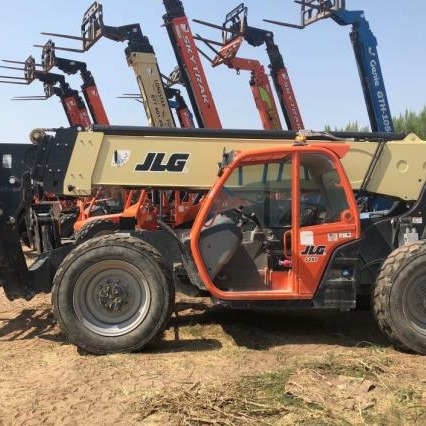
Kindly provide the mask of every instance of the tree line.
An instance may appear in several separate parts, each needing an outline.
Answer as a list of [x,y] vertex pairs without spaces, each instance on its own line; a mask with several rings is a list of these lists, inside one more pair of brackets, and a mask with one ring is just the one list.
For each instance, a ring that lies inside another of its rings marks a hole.
[[[407,133],[414,133],[422,139],[426,141],[426,106],[419,112],[415,112],[407,109],[405,112],[393,118],[394,127],[396,132]],[[371,129],[367,126],[360,126],[358,122],[354,121],[355,122],[350,122],[343,128],[336,128],[332,129],[330,125],[325,125],[325,130],[329,132],[334,131],[363,132],[367,132]]]

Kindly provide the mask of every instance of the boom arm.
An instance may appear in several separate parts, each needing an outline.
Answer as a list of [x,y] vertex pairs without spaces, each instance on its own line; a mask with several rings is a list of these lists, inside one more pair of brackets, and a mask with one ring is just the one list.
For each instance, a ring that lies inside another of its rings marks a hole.
[[238,71],[245,70],[251,71],[250,85],[257,109],[261,118],[263,128],[267,130],[278,130],[282,129],[281,123],[269,80],[265,72],[264,68],[259,61],[255,60],[236,57],[236,54],[243,40],[242,36],[233,39],[222,47],[212,62],[213,67],[224,64],[230,68]]
[[270,31],[265,30],[254,27],[248,25],[247,18],[247,13],[248,9],[242,3],[228,14],[222,27],[224,42],[228,42],[240,35],[252,46],[256,47],[265,44],[270,63],[269,67],[274,85],[287,126],[288,130],[300,130],[304,129],[304,125],[288,72],[281,53],[274,40],[274,34]]
[[[56,94],[60,99],[70,125],[73,126],[81,126],[86,128],[92,124],[84,102],[77,91],[70,88],[63,75],[45,72],[36,69],[36,64],[33,57],[29,56],[25,62],[7,61],[23,64],[25,68],[5,67],[24,71],[24,77],[0,76],[4,78],[10,79],[10,81],[1,81],[4,83],[23,84],[27,85],[32,83],[35,79],[41,81],[44,85],[45,96],[37,99],[46,99]],[[24,100],[35,98],[27,97],[17,98],[18,99]],[[60,87],[54,87],[59,83]],[[19,80],[18,82],[12,80]]]
[[373,132],[393,132],[394,128],[377,49],[377,40],[371,30],[363,11],[348,11],[345,7],[345,0],[295,0],[295,2],[301,5],[301,25],[289,24],[271,20],[264,21],[294,28],[302,29],[306,26],[323,19],[330,18],[340,25],[344,26],[351,25],[352,29],[350,33],[350,37],[354,51],[356,61],[370,122],[371,128]]
[[[142,97],[142,100],[148,120],[148,125],[156,127],[175,127],[175,123],[173,117],[172,112],[169,106],[154,51],[147,37],[143,35],[141,28],[139,24],[132,24],[118,27],[106,26],[103,21],[103,9],[101,4],[94,2],[89,8],[84,15],[81,27],[81,37],[52,33],[42,33],[48,35],[80,40],[83,42],[83,52],[89,50],[100,38],[104,37],[114,41],[121,42],[127,41],[128,46],[125,50],[126,57],[128,65],[133,68]],[[72,49],[56,47],[57,50],[69,50],[74,51],[77,49]]]
[[55,44],[50,39],[43,47],[41,60],[43,68],[47,73],[55,66],[63,72],[69,75],[79,72],[83,81],[83,85],[81,87],[85,100],[93,120],[93,124],[109,125],[109,121],[97,88],[93,75],[87,68],[87,64],[84,62],[57,57],[55,53]]
[[[54,137],[46,137],[39,149],[41,158],[34,169],[33,179],[44,183],[46,191],[67,195],[82,196],[90,194],[92,186],[111,185],[129,187],[172,188],[191,190],[210,189],[218,170],[216,161],[221,158],[224,149],[240,151],[256,148],[275,146],[285,143],[293,144],[296,132],[271,131],[266,134],[262,131],[208,131],[204,129],[182,129],[176,130],[136,127],[108,127],[94,126],[92,131],[76,133],[73,129],[59,129]],[[414,136],[378,133],[362,134],[335,133],[337,137],[359,139],[350,143],[350,151],[342,161],[354,190],[361,189],[374,194],[381,194],[407,201],[418,200],[424,184],[423,159],[426,155],[426,143]],[[310,136],[309,141],[328,139],[331,135]],[[62,171],[46,173],[47,169]],[[402,160],[407,167],[401,167]]]
[[171,43],[173,47],[178,64],[181,71],[182,77],[189,96],[196,119],[200,128],[222,128],[221,123],[197,49],[195,43],[181,0],[162,0],[167,12],[163,17]]

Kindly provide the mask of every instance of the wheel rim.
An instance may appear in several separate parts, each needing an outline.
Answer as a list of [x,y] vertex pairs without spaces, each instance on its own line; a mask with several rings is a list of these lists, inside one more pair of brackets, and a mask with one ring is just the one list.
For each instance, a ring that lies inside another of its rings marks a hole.
[[102,336],[119,336],[129,333],[140,325],[146,316],[151,303],[151,293],[146,278],[140,270],[127,262],[116,260],[105,260],[91,265],[82,272],[76,282],[73,297],[73,304],[75,312],[80,321],[91,331]]
[[403,295],[403,311],[405,316],[410,322],[412,327],[418,332],[426,336],[426,280],[422,277],[417,277],[406,284]]

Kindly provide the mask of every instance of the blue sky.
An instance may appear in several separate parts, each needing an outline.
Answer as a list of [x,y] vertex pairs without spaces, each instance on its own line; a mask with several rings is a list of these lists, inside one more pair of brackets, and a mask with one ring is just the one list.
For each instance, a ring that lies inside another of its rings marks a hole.
[[[369,124],[349,35],[350,27],[341,27],[331,20],[321,21],[301,31],[271,25],[261,21],[266,18],[298,23],[300,8],[290,0],[247,0],[249,25],[272,30],[283,55],[306,127],[312,129],[323,129],[324,125],[341,126],[352,120],[364,125]],[[363,9],[379,44],[378,49],[392,114],[396,115],[408,109],[419,110],[426,104],[426,85],[423,80],[426,61],[425,39],[426,35],[424,0],[399,1],[393,0],[347,0],[347,9]],[[44,44],[48,37],[41,35],[41,31],[59,32],[78,35],[83,14],[93,1],[44,0],[40,3],[28,0],[15,0],[2,10],[0,59],[23,60],[31,54],[38,60],[41,52],[32,44]],[[135,101],[117,99],[122,93],[138,91],[133,72],[127,65],[124,54],[125,44],[102,39],[86,54],[58,52],[60,56],[86,61],[95,78],[108,115],[113,125],[146,125],[147,121],[142,105]],[[29,132],[36,127],[52,127],[67,126],[67,121],[57,97],[43,102],[14,102],[10,100],[13,96],[42,95],[42,83],[34,82],[30,86],[0,85],[1,122],[2,126],[0,142],[27,142]],[[162,26],[163,0],[103,0],[105,25],[119,26],[138,22],[154,47],[161,71],[167,75],[177,64],[166,31]],[[227,128],[262,128],[248,84],[249,74],[243,71],[240,75],[225,67],[213,68],[204,60],[204,66],[223,126]],[[220,0],[183,0],[187,16],[221,24],[226,13],[238,5],[238,1]],[[267,66],[268,60],[263,47],[243,46],[241,56],[257,59]],[[192,22],[192,30],[210,39],[220,39],[220,32]],[[55,39],[57,46],[80,47],[77,42]],[[81,82],[77,76],[71,76],[67,78],[72,88],[79,88]],[[1,74],[12,74],[10,70],[2,70]]]

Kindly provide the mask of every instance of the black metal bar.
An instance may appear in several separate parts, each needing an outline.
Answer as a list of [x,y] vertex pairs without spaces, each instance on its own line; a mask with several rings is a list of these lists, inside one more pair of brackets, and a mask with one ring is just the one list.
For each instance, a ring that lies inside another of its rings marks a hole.
[[25,71],[25,68],[21,68],[8,66],[0,66],[0,68],[5,69],[9,69],[21,71]]
[[304,27],[305,26],[295,24],[287,23],[279,21],[266,19],[263,19],[264,22],[266,22],[282,26],[298,29],[303,29]]
[[214,63],[214,61],[204,52],[199,48],[197,46],[197,51],[206,59],[213,65]]
[[20,82],[6,81],[0,80],[0,83],[11,84],[27,85],[31,84],[29,83],[31,82]]
[[241,35],[241,32],[230,28],[225,28],[222,26],[206,22],[206,21],[199,20],[197,19],[193,19],[193,23],[194,22],[217,29],[222,30],[226,30],[226,31],[234,34]]
[[79,36],[75,36],[57,33],[45,32],[41,32],[42,35],[54,36],[57,37],[64,38],[81,41],[90,41],[90,39]]
[[196,35],[195,37],[194,35],[194,39],[200,41],[206,41],[211,44],[217,45],[218,46],[223,47],[224,45],[223,43],[208,39],[204,38],[200,36]]
[[28,79],[24,77],[20,77],[10,76],[0,75],[0,78],[12,79],[17,80],[28,80]]
[[[284,131],[237,129],[206,129],[204,128],[192,129],[172,128],[174,129],[135,126],[108,126],[94,125],[90,128],[96,132],[100,132],[111,135],[140,136],[184,136],[203,137],[208,136],[222,138],[241,138],[248,137],[256,139],[291,139],[296,137],[300,133],[296,131]],[[348,140],[379,141],[402,140],[408,135],[404,133],[365,132],[315,132],[313,136],[308,136],[308,140],[331,140],[330,135],[343,141]]]

